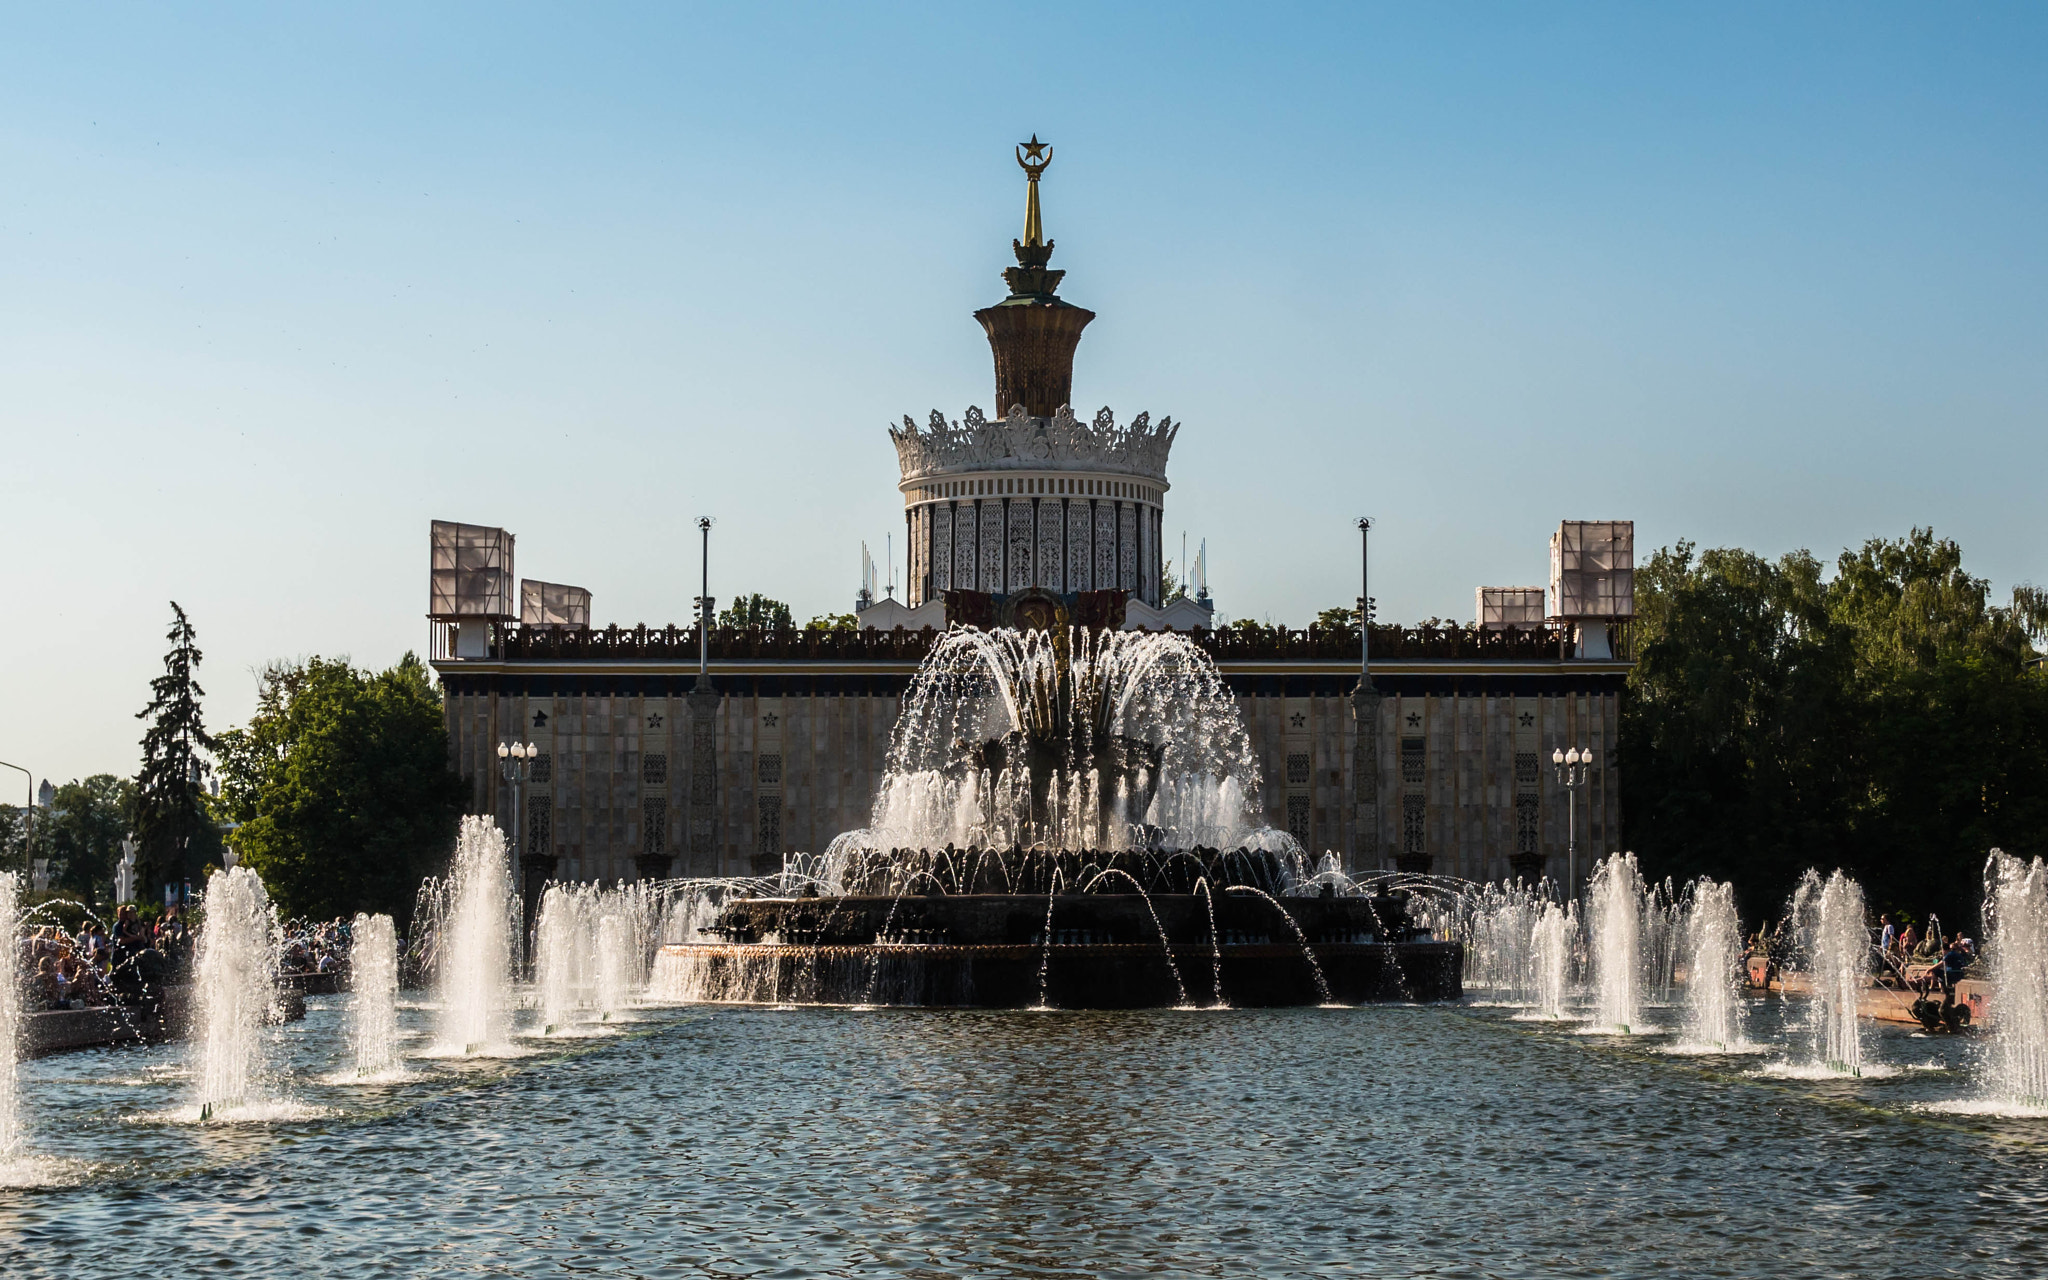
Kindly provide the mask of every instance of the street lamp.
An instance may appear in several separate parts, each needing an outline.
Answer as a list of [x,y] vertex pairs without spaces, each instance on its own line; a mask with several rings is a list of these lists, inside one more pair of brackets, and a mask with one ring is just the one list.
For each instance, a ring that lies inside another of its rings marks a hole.
[[34,825],[34,814],[36,803],[35,781],[33,775],[23,767],[0,760],[0,767],[13,769],[24,774],[28,785],[27,804],[25,811],[25,849],[24,864],[25,868],[32,867],[32,848]]
[[1369,517],[1358,517],[1355,523],[1361,534],[1361,595],[1358,601],[1358,610],[1361,622],[1361,685],[1370,689],[1369,660],[1369,631],[1373,603],[1369,593],[1369,534],[1374,521]]
[[512,874],[514,889],[523,904],[525,898],[524,884],[521,876],[521,796],[523,784],[530,780],[533,762],[539,754],[537,744],[514,742],[510,744],[500,742],[497,751],[502,779],[511,785],[513,805]]
[[1583,750],[1575,747],[1568,749],[1553,749],[1552,758],[1557,780],[1567,790],[1568,832],[1568,866],[1567,899],[1575,897],[1577,892],[1576,869],[1576,791],[1590,779],[1594,756],[1589,747]]
[[699,609],[700,667],[695,688],[699,691],[707,691],[711,688],[708,673],[708,635],[714,620],[714,601],[708,590],[708,537],[714,522],[713,518],[707,516],[698,518],[697,524],[702,538],[702,580],[701,593],[696,602]]

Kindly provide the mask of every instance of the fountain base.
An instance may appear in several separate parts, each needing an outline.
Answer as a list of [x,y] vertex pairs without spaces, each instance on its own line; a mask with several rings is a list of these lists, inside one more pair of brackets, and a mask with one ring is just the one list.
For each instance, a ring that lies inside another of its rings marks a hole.
[[1456,999],[1461,993],[1461,946],[1414,935],[1400,899],[1355,897],[1269,899],[1254,893],[1218,893],[1213,914],[1203,896],[1174,894],[1004,895],[751,899],[729,904],[709,931],[723,940],[666,945],[655,960],[655,996],[689,1002],[1096,1008],[1170,1007],[1181,1004],[1254,1006]]

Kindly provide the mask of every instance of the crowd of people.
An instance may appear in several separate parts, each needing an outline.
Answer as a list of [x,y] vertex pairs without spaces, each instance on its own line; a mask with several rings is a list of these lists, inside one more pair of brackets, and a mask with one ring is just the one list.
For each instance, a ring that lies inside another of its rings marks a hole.
[[21,970],[27,977],[29,1007],[38,1010],[82,1009],[124,1002],[151,984],[160,983],[189,959],[193,937],[178,908],[173,905],[154,923],[143,920],[133,905],[120,907],[111,926],[89,916],[74,933],[52,923],[32,928],[17,940]]
[[[131,904],[119,908],[111,925],[89,915],[74,932],[54,923],[30,927],[16,941],[29,1011],[73,1010],[135,1003],[166,983],[176,981],[191,959],[196,937],[178,906],[170,906],[156,921],[145,920]],[[288,978],[345,971],[352,939],[348,920],[316,922],[293,919],[280,928],[279,972]]]

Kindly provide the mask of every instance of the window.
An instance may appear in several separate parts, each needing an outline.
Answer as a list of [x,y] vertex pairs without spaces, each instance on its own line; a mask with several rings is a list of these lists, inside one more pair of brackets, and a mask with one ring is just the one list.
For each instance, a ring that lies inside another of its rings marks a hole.
[[771,856],[781,853],[780,820],[781,803],[779,795],[759,797],[757,804],[758,822],[758,849],[761,854]]
[[1522,794],[1515,797],[1516,831],[1516,849],[1519,854],[1540,854],[1540,798],[1534,794]]
[[1514,759],[1515,780],[1517,784],[1534,785],[1539,781],[1539,759],[1536,752],[1517,752]]
[[552,753],[543,752],[535,757],[531,772],[531,782],[538,784],[547,784],[551,782],[552,768]]
[[1308,752],[1289,753],[1286,762],[1287,782],[1291,785],[1305,785],[1309,780],[1312,759]]
[[642,757],[642,781],[646,784],[666,784],[667,758],[666,753],[645,753]]
[[1418,737],[1403,737],[1400,742],[1401,772],[1402,781],[1406,783],[1421,783],[1425,777],[1425,739]]
[[547,795],[535,795],[527,797],[527,812],[525,837],[526,847],[536,851],[545,851],[549,848],[552,805],[552,797]]
[[667,802],[665,798],[651,797],[643,800],[642,838],[644,855],[658,855],[665,852],[665,842],[667,818]]
[[782,757],[778,754],[762,754],[758,759],[757,773],[759,784],[772,786],[780,786],[782,779]]
[[1305,849],[1310,846],[1310,798],[1302,794],[1288,797],[1287,808],[1288,833]]
[[1417,855],[1426,853],[1426,804],[1423,796],[1413,793],[1402,796],[1403,853]]

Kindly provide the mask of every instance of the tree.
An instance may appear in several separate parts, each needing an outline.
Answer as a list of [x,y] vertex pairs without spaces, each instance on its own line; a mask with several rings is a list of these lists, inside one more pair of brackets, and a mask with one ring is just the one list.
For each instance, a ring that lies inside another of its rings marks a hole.
[[133,780],[109,774],[99,774],[59,787],[39,832],[38,851],[49,858],[53,884],[92,903],[98,901],[104,892],[109,899],[123,840],[133,825],[137,792]]
[[213,750],[213,740],[205,730],[198,701],[204,694],[195,677],[202,656],[195,644],[195,632],[182,608],[173,600],[174,620],[167,634],[172,646],[164,659],[165,673],[151,682],[153,699],[137,718],[150,721],[142,745],[143,765],[136,781],[134,824],[138,847],[138,884],[149,888],[185,880],[214,852],[219,839],[206,810],[202,778],[207,766],[200,753]]
[[1917,528],[1902,540],[1873,540],[1838,557],[1832,579],[1814,556],[1801,550],[1773,562],[1737,549],[1695,552],[1688,542],[1657,552],[1637,573],[1637,661],[1623,709],[1618,757],[1625,830],[1652,875],[1733,879],[1755,916],[1777,915],[1802,869],[1842,867],[1861,879],[1875,908],[1939,913],[1953,927],[1976,913],[1982,859],[1994,844],[2020,854],[2048,852],[2048,687],[2029,642],[2038,605],[2023,589],[2009,608],[1990,604],[1988,584],[1965,573],[1959,547]]
[[853,633],[860,630],[857,615],[850,613],[815,615],[804,627],[807,632],[835,632]]
[[301,664],[274,664],[263,673],[257,711],[247,726],[221,735],[224,810],[240,826],[233,839],[245,863],[257,871],[285,912],[322,919],[359,911],[386,912],[403,921],[409,914],[420,879],[443,862],[454,840],[464,789],[448,765],[448,744],[440,696],[422,663],[411,653],[382,674],[356,670],[345,660],[310,659]]
[[718,614],[716,624],[719,628],[734,629],[788,630],[795,628],[788,605],[756,593],[751,595],[736,597],[732,605]]

